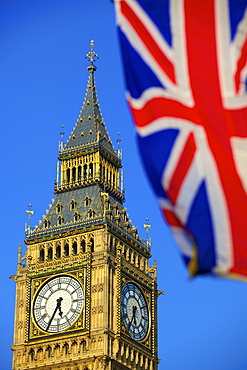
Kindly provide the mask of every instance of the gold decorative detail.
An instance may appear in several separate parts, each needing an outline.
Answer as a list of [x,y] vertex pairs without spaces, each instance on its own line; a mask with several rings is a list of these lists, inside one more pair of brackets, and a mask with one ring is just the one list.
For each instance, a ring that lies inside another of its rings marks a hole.
[[22,329],[23,327],[23,321],[20,321],[18,324],[18,329]]
[[157,295],[159,296],[160,295],[164,295],[164,291],[161,290],[157,290]]
[[13,281],[17,282],[17,276],[15,275],[10,275],[9,278],[15,280]]
[[92,314],[95,314],[96,312],[96,307],[93,307],[92,310]]
[[92,288],[92,293],[96,293],[97,291],[97,285],[93,285]]
[[96,306],[92,307],[92,314],[97,314],[105,312],[104,311],[104,309],[102,305],[98,306]]
[[85,58],[87,58],[90,63],[90,66],[87,68],[94,67],[94,63],[95,59],[98,59],[99,58],[97,54],[94,50],[94,40],[91,40],[90,43],[90,50],[87,54]]
[[149,347],[150,344],[148,339],[144,344],[145,346]]
[[77,327],[82,327],[82,322],[80,321],[79,320],[76,324]]
[[98,313],[103,313],[104,309],[103,310],[103,306],[98,306]]

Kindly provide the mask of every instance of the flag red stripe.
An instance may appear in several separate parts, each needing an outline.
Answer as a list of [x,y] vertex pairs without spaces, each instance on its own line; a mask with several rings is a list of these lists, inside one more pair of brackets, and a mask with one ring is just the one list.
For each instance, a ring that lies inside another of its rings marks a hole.
[[161,97],[157,97],[159,98],[154,98],[148,101],[141,109],[137,109],[132,106],[130,101],[129,103],[131,111],[137,127],[143,127],[148,125],[157,119],[161,118],[170,117],[188,120],[188,121],[192,121],[195,123],[199,123],[199,116],[196,115],[196,111],[194,108],[190,108],[176,101],[174,101]]
[[165,218],[167,222],[170,226],[177,227],[182,227],[182,225],[180,221],[177,217],[171,210],[165,209],[163,207],[162,211]]
[[175,74],[173,65],[166,56],[157,44],[150,33],[149,33],[147,29],[127,3],[121,0],[121,7],[122,13],[131,24],[133,28],[134,28],[136,32],[148,49],[150,53],[156,60],[156,61],[162,69],[174,83],[176,82],[175,78]]
[[240,75],[242,70],[245,66],[247,62],[247,39],[246,39],[244,44],[242,48],[242,52],[237,64],[237,70],[235,74],[235,87],[237,94],[239,91],[241,86],[240,82]]
[[[212,0],[202,1],[197,14],[192,12],[194,0],[187,0],[185,3],[185,26],[187,38],[187,51],[189,66],[190,81],[197,110],[203,121],[203,125],[207,136],[208,143],[214,157],[222,188],[228,209],[228,214],[224,216],[229,218],[229,224],[232,241],[231,245],[233,256],[234,269],[246,270],[247,262],[247,253],[244,251],[247,238],[247,230],[245,226],[247,215],[247,199],[241,182],[236,170],[236,166],[232,151],[230,139],[230,134],[235,126],[236,137],[240,135],[239,123],[236,119],[236,111],[232,109],[227,111],[224,110],[220,87],[217,54],[215,22],[215,2]],[[202,70],[206,71],[210,71],[210,75],[201,73]],[[198,31],[202,35],[200,39],[196,36]],[[202,44],[201,39],[205,40]]]
[[191,133],[188,138],[188,139],[180,156],[180,161],[179,161],[169,184],[169,188],[167,189],[167,193],[173,205],[175,205],[177,198],[185,177],[193,161],[196,149],[195,141],[192,133]]

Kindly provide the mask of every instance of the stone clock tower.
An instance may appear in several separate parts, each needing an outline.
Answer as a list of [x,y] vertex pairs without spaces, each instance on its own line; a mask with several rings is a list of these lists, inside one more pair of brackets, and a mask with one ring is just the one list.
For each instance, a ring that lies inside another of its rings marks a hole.
[[96,70],[94,62],[97,56],[91,43],[91,48],[87,56],[89,63],[88,69],[89,75],[84,103],[75,127],[66,144],[60,144],[54,193],[55,198],[39,225],[32,230],[28,230],[26,237],[27,251],[23,259],[19,250],[17,274],[13,277],[16,283],[16,299],[13,352],[13,370],[41,369],[46,370],[116,370],[137,369],[154,370],[158,368],[157,347],[157,299],[156,266],[150,268],[148,261],[151,255],[148,243],[140,239],[136,228],[132,226],[124,204],[124,191],[122,186],[121,161],[121,153],[119,149],[116,154],[105,128],[96,93],[94,74]]

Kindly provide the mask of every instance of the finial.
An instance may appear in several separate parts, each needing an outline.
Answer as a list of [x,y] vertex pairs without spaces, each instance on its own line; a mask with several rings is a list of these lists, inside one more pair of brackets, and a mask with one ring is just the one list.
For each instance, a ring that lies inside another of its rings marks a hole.
[[21,266],[21,258],[22,250],[22,246],[20,243],[18,246],[18,264],[17,265],[19,269]]
[[116,141],[118,144],[118,149],[120,149],[120,145],[121,141],[120,137],[120,133],[118,131],[118,139]]
[[90,63],[89,67],[88,65],[87,68],[90,72],[97,70],[96,69],[96,68],[94,64],[94,61],[99,58],[97,54],[94,50],[94,40],[91,40],[90,43],[90,51],[86,54],[85,58],[87,58]]
[[149,228],[152,226],[149,224],[149,220],[150,219],[146,218],[146,224],[143,225],[146,230],[146,245],[148,249],[151,245],[151,238],[149,238]]
[[29,202],[28,207],[30,209],[26,210],[26,212],[28,216],[28,220],[26,224],[25,225],[25,231],[26,235],[29,235],[31,230],[30,222],[31,218],[31,215],[35,213],[34,212],[32,209],[32,204],[30,203]]
[[64,134],[65,134],[63,130],[64,130],[64,125],[61,126],[62,131],[60,133],[61,140],[63,141]]
[[63,143],[64,145],[63,140],[65,134],[64,129],[64,125],[62,125],[61,128],[62,132],[61,130],[60,135],[61,140],[59,142],[59,150],[63,149]]
[[122,159],[122,152],[120,146],[121,141],[120,137],[120,133],[118,131],[118,139],[116,141],[118,145],[118,151],[117,152],[119,160],[120,159]]

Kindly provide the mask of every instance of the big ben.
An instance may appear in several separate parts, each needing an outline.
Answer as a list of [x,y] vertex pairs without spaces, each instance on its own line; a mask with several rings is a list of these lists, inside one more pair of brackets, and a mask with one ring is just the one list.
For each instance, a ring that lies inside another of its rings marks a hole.
[[139,237],[137,229],[132,225],[124,205],[125,197],[122,178],[121,150],[115,150],[106,130],[96,93],[95,76],[96,68],[95,63],[96,55],[92,41],[87,55],[88,63],[87,69],[89,74],[84,102],[76,125],[66,143],[60,142],[53,202],[39,225],[33,229],[28,228],[25,241],[27,248],[24,258],[19,251],[17,274],[13,277],[16,283],[16,297],[12,370],[36,369],[49,370],[114,370],[137,369],[154,370],[158,368],[157,340],[157,294],[156,263],[151,267],[148,262],[151,255],[149,245]]

